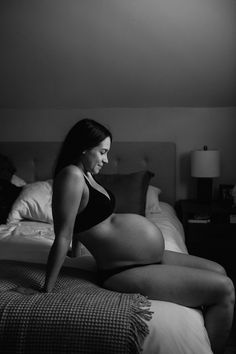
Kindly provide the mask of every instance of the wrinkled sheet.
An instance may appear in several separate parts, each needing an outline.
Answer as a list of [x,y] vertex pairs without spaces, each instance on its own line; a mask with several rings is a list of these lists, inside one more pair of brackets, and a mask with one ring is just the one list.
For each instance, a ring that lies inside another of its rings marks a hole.
[[39,292],[30,296],[14,291],[17,286],[41,288],[44,281],[45,265],[24,262],[0,260],[0,347],[1,353],[8,354],[52,354],[79,353],[88,354],[92,353],[111,354],[136,354],[141,352],[141,345],[148,332],[148,327],[143,318],[150,318],[149,303],[145,297],[137,294],[127,294],[106,290],[97,284],[96,277],[92,276],[92,272],[71,268],[63,268],[58,277],[55,288],[49,293]]

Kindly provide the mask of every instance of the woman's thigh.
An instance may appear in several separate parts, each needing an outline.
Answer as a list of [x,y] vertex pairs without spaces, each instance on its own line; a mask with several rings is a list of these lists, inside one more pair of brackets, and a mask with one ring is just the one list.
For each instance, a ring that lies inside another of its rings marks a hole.
[[217,302],[217,297],[221,295],[221,290],[226,277],[219,273],[201,269],[180,266],[160,264],[154,264],[156,265],[151,265],[135,267],[121,272],[114,275],[109,278],[104,282],[103,286],[108,289],[121,292],[130,293],[139,293],[150,298],[150,299],[174,302],[185,306],[196,307],[203,305],[211,304],[213,300]]
[[191,255],[172,251],[168,251],[166,250],[163,255],[162,262],[162,264],[171,265],[176,265],[189,267],[194,268],[204,269],[220,273],[225,275],[226,273],[224,268],[219,264],[213,261],[203,258]]

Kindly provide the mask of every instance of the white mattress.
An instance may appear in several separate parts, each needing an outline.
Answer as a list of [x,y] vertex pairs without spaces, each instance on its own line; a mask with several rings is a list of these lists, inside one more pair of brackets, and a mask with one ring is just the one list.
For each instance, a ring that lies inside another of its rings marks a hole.
[[[149,334],[145,339],[143,346],[143,354],[212,354],[206,330],[204,326],[203,317],[200,311],[189,308],[168,302],[152,300],[151,302],[152,320],[147,322],[149,329]],[[23,221],[18,223],[0,226],[0,259],[8,259],[39,263],[46,263],[49,251],[54,238],[53,226],[49,224],[29,221]],[[148,219],[160,228],[164,236],[166,249],[184,253],[188,253],[184,241],[184,233],[182,225],[176,216],[174,209],[168,204],[160,202],[162,213],[146,215]],[[77,259],[72,259],[66,256],[65,266],[70,266],[92,270],[96,270],[96,265],[94,260],[90,253],[82,245],[81,250],[81,256]]]

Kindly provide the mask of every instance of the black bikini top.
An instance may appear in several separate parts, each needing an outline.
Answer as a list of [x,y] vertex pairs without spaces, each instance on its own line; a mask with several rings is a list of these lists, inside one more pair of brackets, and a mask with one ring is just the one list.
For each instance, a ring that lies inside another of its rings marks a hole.
[[90,184],[85,176],[85,181],[89,189],[89,199],[87,204],[84,210],[77,214],[75,221],[74,228],[75,233],[81,232],[87,230],[100,223],[107,218],[113,213],[115,206],[115,198],[113,194],[108,190],[106,190],[110,198],[103,193],[99,191]]

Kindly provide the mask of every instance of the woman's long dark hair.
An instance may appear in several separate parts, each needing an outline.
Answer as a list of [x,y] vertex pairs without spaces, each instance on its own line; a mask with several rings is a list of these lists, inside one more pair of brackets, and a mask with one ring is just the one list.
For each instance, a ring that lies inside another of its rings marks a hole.
[[58,157],[54,172],[54,178],[65,166],[78,163],[78,162],[83,151],[94,148],[94,147],[99,145],[104,139],[108,137],[112,140],[112,135],[110,131],[105,127],[101,124],[91,119],[82,119],[75,124],[70,130],[66,136],[63,143],[60,151]]

